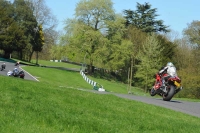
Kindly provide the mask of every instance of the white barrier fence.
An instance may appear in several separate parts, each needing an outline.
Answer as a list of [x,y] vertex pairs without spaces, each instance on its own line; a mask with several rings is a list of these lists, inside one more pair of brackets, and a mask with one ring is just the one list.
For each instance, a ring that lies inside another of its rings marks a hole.
[[60,60],[50,60],[50,62],[63,62]]
[[100,91],[105,91],[105,89],[103,89],[103,86],[92,80],[87,77],[81,69],[80,73],[86,82],[93,86],[93,89]]

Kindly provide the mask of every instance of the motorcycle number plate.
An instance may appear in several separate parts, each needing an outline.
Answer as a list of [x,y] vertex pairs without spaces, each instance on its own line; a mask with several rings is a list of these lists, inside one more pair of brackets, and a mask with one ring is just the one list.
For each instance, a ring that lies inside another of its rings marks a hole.
[[180,87],[181,86],[180,83],[179,84],[176,80],[174,83],[177,87]]

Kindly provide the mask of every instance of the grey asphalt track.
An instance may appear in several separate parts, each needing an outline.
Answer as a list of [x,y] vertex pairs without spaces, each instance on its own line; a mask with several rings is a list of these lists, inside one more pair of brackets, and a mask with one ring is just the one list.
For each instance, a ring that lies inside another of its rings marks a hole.
[[11,71],[15,68],[16,68],[20,71],[23,70],[25,74],[25,75],[24,79],[29,80],[38,81],[36,78],[24,70],[23,69],[23,65],[15,66],[15,63],[5,62],[1,61],[0,64],[0,68],[2,64],[5,63],[6,63],[6,68],[2,71],[0,71],[0,74],[6,76],[7,76],[7,73],[10,69]]
[[154,105],[159,106],[173,110],[180,112],[200,118],[200,102],[190,102],[177,100],[173,100],[173,97],[171,101],[164,101],[163,102],[162,97],[158,98],[153,97],[137,96],[133,94],[121,94],[109,92],[101,92],[94,90],[89,90],[81,89],[79,90],[94,92],[92,93],[105,94],[112,94],[122,98],[133,100],[139,101],[145,103]]
[[[121,94],[110,92],[101,92],[94,90],[78,89],[84,91],[88,91],[99,94],[112,94],[122,98],[126,98],[127,99],[139,101],[145,103],[154,105],[159,106],[170,109],[187,114],[200,118],[200,102],[189,102],[177,100],[173,100],[173,97],[171,101],[163,101],[162,98],[148,97],[132,95],[133,94]],[[0,74],[3,75],[7,76],[7,72],[10,70],[12,70],[17,66],[14,66],[14,63],[10,63],[6,62],[6,69],[2,71],[0,71]],[[24,70],[25,74],[25,79],[30,80],[38,81],[37,80],[36,78],[25,71]],[[20,70],[24,69],[22,68],[24,67],[20,65],[19,67],[16,67]],[[0,62],[0,67],[1,65],[4,62]],[[183,89],[182,91],[184,91]]]

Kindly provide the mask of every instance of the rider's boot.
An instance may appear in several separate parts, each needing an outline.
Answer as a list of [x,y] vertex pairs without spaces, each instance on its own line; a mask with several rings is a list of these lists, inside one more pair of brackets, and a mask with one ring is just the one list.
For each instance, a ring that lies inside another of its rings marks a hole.
[[183,89],[182,85],[180,88],[176,89],[175,94],[182,90]]

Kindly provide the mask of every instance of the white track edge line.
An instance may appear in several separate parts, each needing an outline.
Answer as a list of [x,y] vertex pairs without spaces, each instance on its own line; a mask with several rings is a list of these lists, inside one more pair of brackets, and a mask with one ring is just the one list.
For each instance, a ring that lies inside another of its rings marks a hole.
[[37,81],[40,81],[38,79],[33,76],[28,72],[21,68],[23,67],[19,66],[20,68],[21,69],[27,73],[33,78]]

